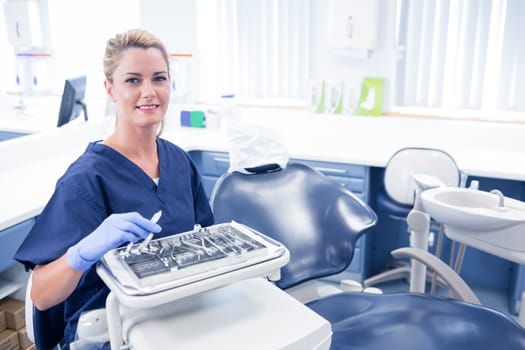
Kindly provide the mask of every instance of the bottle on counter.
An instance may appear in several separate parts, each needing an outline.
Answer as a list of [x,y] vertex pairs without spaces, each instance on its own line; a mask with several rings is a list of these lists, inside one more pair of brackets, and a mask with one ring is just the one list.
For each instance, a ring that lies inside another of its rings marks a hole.
[[238,111],[236,107],[235,98],[235,94],[227,94],[219,96],[221,97],[217,106],[209,109],[206,118],[206,128],[227,128],[229,123],[234,122],[238,122],[240,117]]

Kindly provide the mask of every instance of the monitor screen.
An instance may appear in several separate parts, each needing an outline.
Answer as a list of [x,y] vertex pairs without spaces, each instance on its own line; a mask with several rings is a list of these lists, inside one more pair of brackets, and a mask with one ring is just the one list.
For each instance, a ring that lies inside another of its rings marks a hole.
[[74,78],[66,79],[63,91],[58,119],[57,128],[69,122],[77,117],[83,112],[85,121],[88,119],[86,105],[84,101],[86,86],[86,75]]

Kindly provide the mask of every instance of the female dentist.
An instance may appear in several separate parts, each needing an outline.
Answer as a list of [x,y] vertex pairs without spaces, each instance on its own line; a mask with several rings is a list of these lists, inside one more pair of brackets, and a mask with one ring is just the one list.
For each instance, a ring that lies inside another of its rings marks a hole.
[[[158,136],[168,107],[170,90],[169,58],[163,43],[150,33],[137,29],[117,35],[107,42],[104,59],[105,85],[108,97],[116,103],[116,128],[105,140],[90,143],[85,151],[67,170],[57,183],[54,194],[36,221],[35,225],[15,255],[15,259],[24,264],[27,269],[33,269],[31,299],[38,310],[45,310],[64,301],[65,328],[64,339],[65,350],[74,339],[78,320],[82,312],[104,307],[109,290],[95,272],[95,263],[108,251],[125,244],[143,239],[151,232],[160,237],[193,229],[194,224],[208,226],[215,222],[197,170],[187,153],[177,146]],[[161,210],[162,214],[158,224],[148,219]]]

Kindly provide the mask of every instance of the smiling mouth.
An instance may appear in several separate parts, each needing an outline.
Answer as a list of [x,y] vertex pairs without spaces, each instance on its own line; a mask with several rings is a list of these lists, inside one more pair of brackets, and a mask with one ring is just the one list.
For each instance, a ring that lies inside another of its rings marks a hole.
[[150,105],[143,105],[135,107],[138,109],[145,110],[152,110],[159,107],[159,105],[157,104],[154,104]]

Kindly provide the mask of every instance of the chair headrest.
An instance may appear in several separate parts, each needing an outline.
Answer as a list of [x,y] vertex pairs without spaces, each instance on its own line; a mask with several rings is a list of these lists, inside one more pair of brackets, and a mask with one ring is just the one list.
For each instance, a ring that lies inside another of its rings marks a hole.
[[251,174],[259,174],[276,172],[282,170],[282,168],[279,164],[275,163],[270,163],[272,164],[267,164],[249,168],[245,168],[246,171]]
[[263,167],[268,164],[279,164],[281,168],[285,168],[289,160],[288,151],[283,138],[275,129],[243,121],[239,121],[235,123],[227,123],[225,128],[229,149],[230,166],[227,172],[236,172],[245,173],[247,169]]

